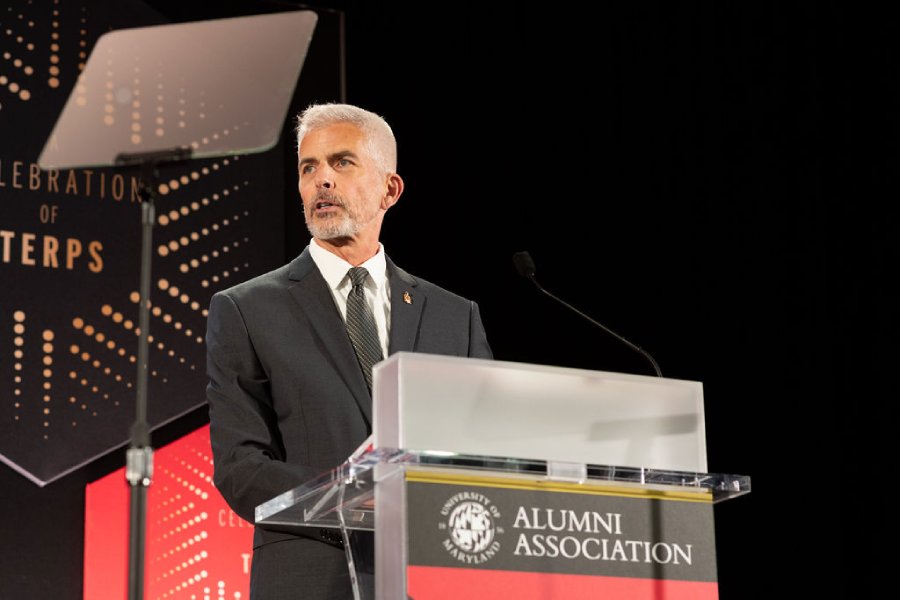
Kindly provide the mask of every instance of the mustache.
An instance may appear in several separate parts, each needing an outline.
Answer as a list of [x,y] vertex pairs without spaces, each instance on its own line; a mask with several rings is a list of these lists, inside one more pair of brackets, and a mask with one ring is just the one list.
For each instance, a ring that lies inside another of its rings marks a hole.
[[331,204],[339,206],[343,206],[344,202],[342,198],[337,194],[331,191],[323,190],[316,193],[314,200],[314,204],[317,204],[321,202],[325,202]]

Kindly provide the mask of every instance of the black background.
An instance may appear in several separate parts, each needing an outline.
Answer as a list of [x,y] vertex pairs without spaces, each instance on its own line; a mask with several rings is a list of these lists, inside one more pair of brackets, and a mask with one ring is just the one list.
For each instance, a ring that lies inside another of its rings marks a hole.
[[[515,251],[530,250],[543,286],[651,353],[667,377],[704,382],[710,472],[751,475],[753,492],[716,506],[721,599],[874,597],[885,586],[886,556],[871,544],[887,534],[887,455],[895,420],[897,226],[898,26],[889,10],[838,2],[650,3],[614,2],[590,6],[512,2],[438,4],[361,1],[317,3],[346,13],[346,100],[385,115],[399,139],[399,170],[408,187],[386,218],[383,239],[388,254],[404,268],[479,302],[496,359],[652,375],[644,358],[545,296],[516,274],[510,258]],[[297,4],[249,1],[225,3],[148,2],[173,22],[290,9]],[[64,559],[39,585],[19,561],[17,589],[51,590],[54,598],[79,598],[82,564],[57,550],[46,555]],[[289,181],[286,260],[308,241]],[[201,410],[177,424],[184,432],[204,421]]]

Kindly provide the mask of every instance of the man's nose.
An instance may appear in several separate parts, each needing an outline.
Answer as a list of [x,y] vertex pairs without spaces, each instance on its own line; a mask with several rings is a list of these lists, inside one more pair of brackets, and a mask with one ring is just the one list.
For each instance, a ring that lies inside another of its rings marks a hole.
[[331,189],[334,187],[334,181],[333,174],[328,166],[323,168],[319,168],[316,172],[316,186],[320,188]]

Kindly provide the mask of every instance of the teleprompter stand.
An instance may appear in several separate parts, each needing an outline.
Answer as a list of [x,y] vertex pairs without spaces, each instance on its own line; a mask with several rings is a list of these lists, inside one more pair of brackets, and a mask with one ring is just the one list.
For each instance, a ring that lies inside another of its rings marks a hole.
[[140,285],[138,356],[138,370],[136,408],[136,417],[130,431],[130,446],[126,454],[126,479],[130,487],[129,538],[129,599],[143,598],[146,521],[147,490],[152,481],[153,467],[153,453],[150,437],[150,428],[147,418],[147,393],[149,362],[149,325],[152,255],[152,234],[155,221],[155,200],[160,174],[160,165],[177,165],[190,160],[192,151],[188,148],[143,153],[123,154],[116,157],[116,167],[135,168],[140,170],[141,226]]
[[156,220],[155,203],[161,168],[201,158],[257,153],[271,149],[278,141],[317,20],[313,11],[295,11],[113,31],[100,36],[39,158],[38,165],[45,170],[106,167],[139,172],[141,183],[141,224],[139,324],[136,416],[129,433],[130,444],[126,454],[126,478],[131,488],[128,599],[137,600],[144,598],[144,558],[147,492],[153,477],[153,453],[150,436],[154,424],[148,420],[149,326],[153,226]]

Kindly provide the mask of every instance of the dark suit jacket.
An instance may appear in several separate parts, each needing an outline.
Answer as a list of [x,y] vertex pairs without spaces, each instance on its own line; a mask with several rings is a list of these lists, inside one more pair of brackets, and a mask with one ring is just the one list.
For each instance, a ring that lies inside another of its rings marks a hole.
[[[344,323],[325,281],[306,249],[290,264],[213,295],[209,309],[207,335],[209,385],[207,389],[214,468],[214,483],[235,512],[252,523],[256,506],[342,463],[371,433],[372,403]],[[388,258],[388,278],[391,289],[391,319],[389,353],[405,351],[484,358],[492,357],[476,304],[397,268]],[[291,534],[257,528],[254,535],[254,562],[264,546],[296,539]],[[255,598],[281,597],[258,592],[265,582],[251,580]],[[304,568],[292,562],[281,566],[286,577]],[[404,302],[405,292],[413,302]],[[310,594],[303,598],[326,597]]]

